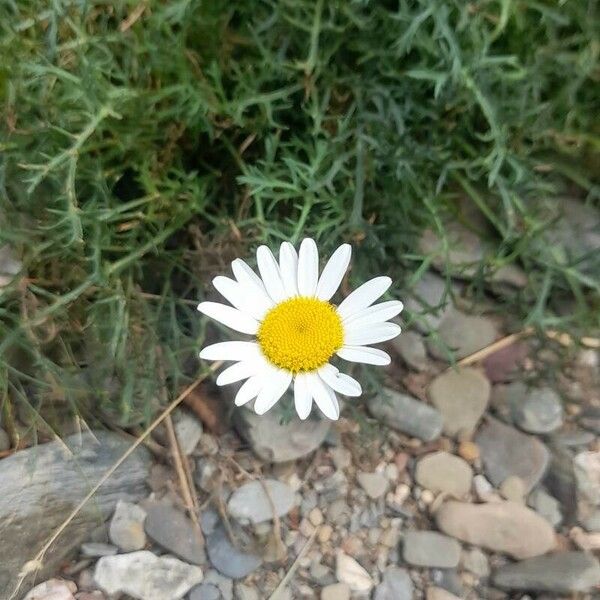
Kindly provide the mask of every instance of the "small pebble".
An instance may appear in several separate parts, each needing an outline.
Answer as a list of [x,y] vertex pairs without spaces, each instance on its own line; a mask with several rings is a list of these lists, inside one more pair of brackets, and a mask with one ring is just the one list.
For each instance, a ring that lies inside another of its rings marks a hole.
[[409,458],[409,454],[401,452],[395,455],[394,460],[399,472],[400,473],[404,472],[407,466]]
[[398,480],[400,472],[396,464],[394,463],[390,463],[386,465],[384,472],[386,477],[390,483],[394,483]]
[[26,595],[24,600],[73,600],[73,593],[77,590],[76,586],[73,582],[55,578],[44,582],[36,586]]
[[[347,584],[343,583],[337,583],[331,585],[325,586],[321,591],[321,600],[350,600],[350,588]],[[311,590],[311,598],[312,596],[312,592]]]
[[367,472],[359,472],[357,475],[358,482],[370,498],[377,499],[381,497],[386,493],[388,486],[388,481],[381,473],[375,472],[371,473]]
[[351,452],[342,446],[338,446],[331,448],[330,453],[333,462],[337,470],[343,470],[347,468],[351,465]]
[[308,518],[313,526],[317,527],[323,523],[324,518],[322,513],[320,509],[319,508],[315,508],[310,511]]
[[140,506],[120,500],[117,504],[115,511],[110,523],[109,530],[110,541],[117,546],[124,552],[130,552],[143,549],[146,543],[146,534],[144,528],[144,524],[146,517],[146,513]]
[[333,531],[332,525],[325,524],[320,527],[317,536],[320,543],[327,543],[331,538]]
[[434,494],[430,490],[426,489],[421,492],[420,499],[426,506],[428,506],[432,504],[435,498]]
[[299,530],[302,535],[307,538],[311,537],[315,529],[315,528],[308,519],[302,519],[299,526]]
[[458,448],[458,454],[466,461],[471,463],[479,459],[480,455],[479,447],[474,442],[470,441],[460,441]]

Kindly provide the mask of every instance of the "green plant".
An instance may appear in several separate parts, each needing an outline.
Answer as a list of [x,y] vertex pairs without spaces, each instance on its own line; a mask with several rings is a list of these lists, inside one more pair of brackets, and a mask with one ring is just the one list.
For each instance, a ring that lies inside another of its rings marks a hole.
[[[58,0],[7,0],[0,5],[0,103],[2,114],[0,189],[1,241],[24,251],[25,274],[0,293],[0,366],[5,397],[37,409],[41,401],[58,396],[87,419],[99,414],[127,423],[144,421],[155,408],[158,355],[173,388],[199,368],[194,356],[206,331],[193,305],[204,294],[211,275],[256,244],[313,235],[327,251],[346,238],[359,244],[354,270],[359,275],[386,269],[404,286],[420,276],[433,259],[418,252],[417,237],[428,226],[444,238],[446,217],[457,212],[458,200],[465,197],[488,220],[492,248],[488,268],[519,261],[530,275],[529,287],[512,300],[520,317],[535,325],[598,325],[598,278],[540,251],[539,236],[552,223],[543,217],[541,199],[573,188],[590,203],[597,203],[599,130],[593,109],[598,106],[598,9],[596,0],[561,2],[529,0],[339,1],[279,0],[250,2]],[[578,303],[570,314],[559,317],[551,304],[573,295]],[[481,293],[486,281],[483,272],[471,285]]]

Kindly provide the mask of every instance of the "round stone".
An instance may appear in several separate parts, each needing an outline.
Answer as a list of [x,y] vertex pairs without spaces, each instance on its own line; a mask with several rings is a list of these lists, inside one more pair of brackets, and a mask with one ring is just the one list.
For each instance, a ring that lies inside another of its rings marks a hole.
[[512,416],[515,423],[519,428],[529,433],[540,434],[550,433],[561,427],[563,420],[563,407],[559,395],[553,390],[547,387],[526,389],[522,384],[517,383],[508,386],[507,394],[511,407]]
[[429,395],[432,402],[441,413],[443,420],[445,433],[451,436],[456,436],[464,434],[472,434],[487,406],[490,397],[491,387],[486,377],[479,371],[470,367],[464,368],[452,369],[438,376],[432,383],[429,389]]
[[419,460],[416,467],[415,477],[419,485],[435,493],[444,492],[458,498],[465,496],[470,491],[473,474],[470,466],[461,458],[443,451],[430,454]]

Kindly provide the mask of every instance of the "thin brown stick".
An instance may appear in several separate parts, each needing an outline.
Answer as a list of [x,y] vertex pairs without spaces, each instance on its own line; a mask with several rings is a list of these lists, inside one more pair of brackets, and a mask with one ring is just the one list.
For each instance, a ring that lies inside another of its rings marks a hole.
[[[555,330],[547,330],[545,333],[547,337],[566,347],[572,346],[575,342],[572,336],[568,333]],[[600,339],[588,336],[583,336],[578,340],[581,345],[594,349],[600,349]]]
[[182,452],[176,435],[172,420],[171,415],[167,415],[165,422],[167,434],[171,448],[171,452],[175,468],[179,481],[179,487],[189,515],[195,526],[200,537],[203,538],[193,497],[183,465],[187,459],[182,456]]
[[287,550],[285,544],[283,543],[281,531],[281,522],[271,495],[263,478],[260,476],[259,481],[264,491],[271,509],[273,517],[273,533],[277,549],[277,557],[284,561],[287,556]]
[[[146,292],[139,292],[139,294],[142,298],[158,300],[163,300],[164,298],[163,296]],[[196,307],[198,304],[198,302],[194,300],[184,299],[186,298],[181,298],[177,300],[181,303]]]
[[188,484],[188,486],[192,493],[192,503],[194,507],[196,514],[200,516],[200,506],[197,492],[189,462],[186,456],[183,462],[183,466],[185,474]]
[[[504,348],[510,345],[521,338],[531,335],[535,332],[534,327],[528,327],[519,332],[511,334],[468,356],[457,362],[457,366],[467,366],[481,361],[491,354]],[[547,330],[543,332],[545,336],[568,348],[575,343],[574,339],[570,334],[553,330]],[[578,340],[580,344],[586,347],[594,349],[600,349],[600,339],[588,336],[583,336]]]
[[278,600],[281,593],[294,574],[298,567],[300,561],[307,553],[311,547],[318,531],[320,527],[316,527],[310,536],[288,571],[272,594],[271,595],[268,600]]
[[[196,495],[193,491],[193,483],[187,459],[182,452],[180,444],[176,434],[171,415],[168,415],[165,420],[167,434],[171,448],[171,452],[179,482],[179,486],[188,512],[201,539],[203,539],[203,536],[199,521],[199,508]],[[157,361],[160,377],[163,384],[161,387],[161,394],[164,404],[168,399],[165,376],[160,355],[160,350],[157,348]]]
[[209,370],[198,378],[194,383],[189,386],[176,398],[163,411],[128,449],[108,470],[54,532],[34,558],[26,563],[19,574],[19,578],[15,588],[8,600],[15,599],[27,575],[41,566],[45,554],[61,534],[99,489],[143,442],[150,434],[193,390],[213,372],[221,366],[222,360],[212,364]]
[[533,332],[533,328],[529,327],[517,333],[511,334],[466,357],[457,362],[457,366],[467,366],[485,359],[489,355],[510,345],[521,338],[529,335]]

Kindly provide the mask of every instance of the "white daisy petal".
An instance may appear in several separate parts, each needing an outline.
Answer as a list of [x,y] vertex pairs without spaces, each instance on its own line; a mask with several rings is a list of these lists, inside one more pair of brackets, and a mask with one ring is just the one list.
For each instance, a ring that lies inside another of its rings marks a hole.
[[235,259],[232,263],[232,268],[234,275],[239,283],[247,290],[251,290],[253,294],[261,298],[270,308],[275,304],[267,292],[260,277],[241,259]]
[[392,339],[401,333],[401,327],[395,323],[387,322],[373,324],[357,327],[350,331],[345,331],[344,343],[350,345],[365,345],[379,343]]
[[332,420],[337,420],[340,414],[338,401],[333,391],[316,373],[308,373],[307,375],[308,383],[311,394],[314,399],[316,404],[326,417]]
[[294,400],[296,412],[301,420],[305,420],[310,414],[312,406],[312,397],[310,392],[306,375],[302,373],[296,375],[294,382]]
[[258,321],[251,316],[237,309],[220,303],[212,302],[203,302],[198,305],[197,309],[207,316],[239,332],[250,334],[256,334],[259,327]]
[[302,241],[299,252],[298,273],[298,291],[301,296],[314,296],[318,282],[318,272],[319,268],[318,259],[318,250],[315,242],[310,238],[306,238]]
[[216,380],[216,385],[221,386],[226,385],[247,379],[252,376],[260,375],[264,367],[264,361],[262,359],[251,361],[240,361],[224,369],[219,375]]
[[260,321],[272,305],[271,300],[267,301],[266,293],[256,293],[252,286],[243,285],[237,281],[224,276],[218,276],[213,279],[213,284],[215,288],[230,304],[239,310],[248,314]]
[[237,258],[231,264],[234,275],[239,283],[247,282],[251,283],[266,293],[262,280],[260,278],[246,262],[241,259]]
[[288,388],[292,379],[292,375],[290,372],[273,368],[265,376],[266,382],[264,386],[258,394],[254,407],[256,414],[261,415],[265,413],[278,401]]
[[262,388],[263,386],[263,378],[260,376],[252,376],[241,386],[236,395],[234,402],[236,406],[241,406],[247,403],[256,397]]
[[274,302],[279,302],[285,299],[286,295],[281,276],[280,270],[276,260],[270,249],[267,246],[263,245],[257,249],[257,263],[265,289]]
[[318,282],[316,293],[316,297],[322,300],[328,301],[336,292],[347,270],[351,256],[351,246],[348,244],[343,244],[333,253],[323,270]]
[[351,293],[338,307],[338,312],[343,320],[362,310],[368,307],[387,291],[393,281],[388,276],[382,276],[374,278],[362,285]]
[[358,381],[347,375],[339,372],[337,368],[330,364],[326,364],[317,372],[321,379],[335,391],[344,395],[352,397],[356,397],[362,395],[362,389]]
[[403,310],[403,302],[392,300],[373,305],[356,313],[344,320],[344,330],[349,331],[355,327],[384,322],[398,315]]
[[240,291],[241,289],[239,282],[224,276],[216,276],[212,282],[214,287],[231,305],[240,310],[243,310],[243,303]]
[[201,359],[212,360],[241,361],[255,359],[261,356],[261,352],[257,343],[246,341],[227,341],[213,344],[203,348],[199,355]]
[[366,346],[357,346],[345,345],[337,352],[337,356],[349,362],[361,363],[382,366],[386,366],[390,364],[391,358],[387,353],[379,349]]
[[279,258],[279,264],[281,277],[287,298],[299,295],[298,294],[297,280],[298,266],[298,255],[293,245],[288,242],[283,242],[280,247]]

